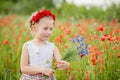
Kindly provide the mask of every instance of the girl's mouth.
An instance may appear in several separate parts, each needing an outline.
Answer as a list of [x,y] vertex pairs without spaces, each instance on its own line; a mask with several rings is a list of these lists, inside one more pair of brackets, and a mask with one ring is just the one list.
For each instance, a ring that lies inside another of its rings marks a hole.
[[45,36],[47,38],[50,36]]

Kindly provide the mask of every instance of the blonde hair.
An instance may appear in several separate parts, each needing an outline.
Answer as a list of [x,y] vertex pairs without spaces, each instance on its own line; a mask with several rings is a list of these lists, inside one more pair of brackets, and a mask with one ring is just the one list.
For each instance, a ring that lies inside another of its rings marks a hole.
[[32,21],[32,17],[36,15],[37,14],[37,10],[36,12],[34,12],[33,11],[32,16],[30,16],[27,22],[27,25],[30,29],[31,27],[32,26],[36,23]]

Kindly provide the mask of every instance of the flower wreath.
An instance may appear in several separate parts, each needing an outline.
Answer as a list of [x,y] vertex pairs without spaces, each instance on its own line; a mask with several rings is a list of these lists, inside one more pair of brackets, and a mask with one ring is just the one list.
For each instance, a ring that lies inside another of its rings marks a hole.
[[40,21],[38,20],[46,16],[51,16],[55,22],[55,15],[53,14],[48,10],[42,10],[44,11],[40,11],[35,14],[32,18],[32,21],[36,22]]

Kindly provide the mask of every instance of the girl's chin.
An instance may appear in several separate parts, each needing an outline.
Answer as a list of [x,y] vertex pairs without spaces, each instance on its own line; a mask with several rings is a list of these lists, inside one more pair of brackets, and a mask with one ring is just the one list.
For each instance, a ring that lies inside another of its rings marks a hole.
[[47,41],[49,39],[45,38],[39,38],[40,41]]
[[50,38],[46,37],[42,39],[44,40],[45,41],[46,41]]
[[46,41],[50,38],[48,37],[47,37],[38,38],[42,41]]

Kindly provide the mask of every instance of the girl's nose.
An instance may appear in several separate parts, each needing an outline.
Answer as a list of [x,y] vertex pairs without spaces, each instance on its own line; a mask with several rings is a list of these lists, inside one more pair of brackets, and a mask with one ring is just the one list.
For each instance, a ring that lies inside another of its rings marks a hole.
[[47,33],[50,34],[53,32],[49,30],[48,29]]

